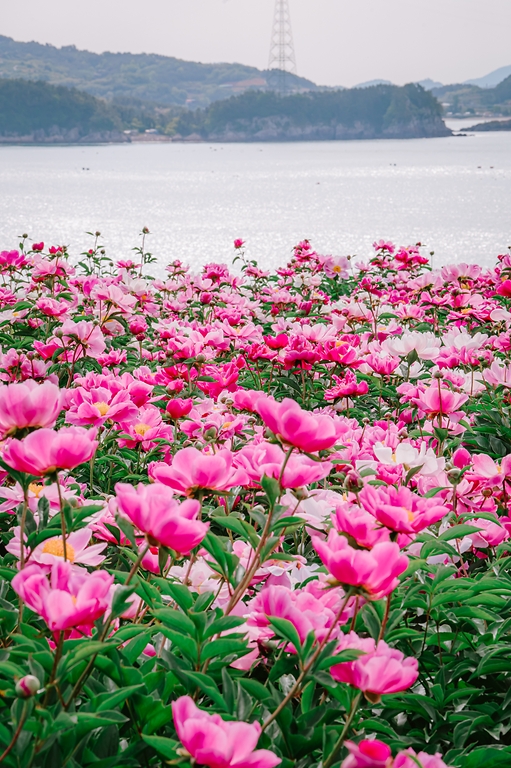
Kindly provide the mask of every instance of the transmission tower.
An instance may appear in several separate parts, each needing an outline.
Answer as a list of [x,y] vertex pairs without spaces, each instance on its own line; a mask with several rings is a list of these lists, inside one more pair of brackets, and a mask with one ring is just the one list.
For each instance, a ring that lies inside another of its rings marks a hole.
[[274,69],[278,70],[278,91],[285,94],[289,89],[287,74],[297,74],[290,13],[288,0],[276,0],[269,58],[269,69]]

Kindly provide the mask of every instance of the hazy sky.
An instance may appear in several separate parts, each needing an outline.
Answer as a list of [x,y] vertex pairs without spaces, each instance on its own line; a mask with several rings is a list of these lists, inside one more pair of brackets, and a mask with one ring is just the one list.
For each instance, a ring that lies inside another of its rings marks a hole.
[[[350,86],[374,78],[388,79],[398,84],[428,77],[448,83],[481,76],[499,67],[511,64],[509,37],[511,26],[511,0],[290,0],[298,68],[298,73],[321,84]],[[110,51],[151,52],[202,62],[237,61],[262,68],[267,66],[274,0],[17,0],[13,3],[1,0],[0,33],[22,41],[34,40],[59,46],[71,44],[97,52]]]

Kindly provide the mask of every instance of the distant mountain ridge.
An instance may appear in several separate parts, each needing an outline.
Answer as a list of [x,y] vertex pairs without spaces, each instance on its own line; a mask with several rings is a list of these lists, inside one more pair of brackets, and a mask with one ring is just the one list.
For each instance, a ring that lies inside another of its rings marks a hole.
[[84,92],[38,81],[0,78],[0,143],[95,143],[109,141],[170,140],[245,141],[277,141],[391,138],[416,138],[451,135],[441,117],[441,107],[437,100],[422,88],[412,84],[403,87],[379,85],[367,88],[323,91],[280,96],[274,92],[250,91],[223,101],[215,101],[206,109],[187,110],[179,107],[170,108],[172,115],[158,108],[152,110],[98,99]]
[[[54,85],[73,87],[107,100],[131,98],[166,105],[204,107],[213,102],[250,89],[276,89],[278,74],[275,70],[260,71],[256,68],[234,63],[204,64],[155,54],[105,53],[99,54],[80,50],[73,46],[57,47],[47,44],[18,42],[8,37],[0,35],[0,78],[22,78],[28,80],[42,80]],[[312,81],[290,74],[286,76],[292,91],[313,90],[319,88]]]
[[464,81],[464,84],[475,85],[481,88],[493,88],[499,85],[500,83],[511,75],[511,64],[497,69],[482,77]]
[[415,84],[409,84],[402,87],[391,85],[380,85],[334,91],[311,92],[281,97],[274,93],[251,92],[223,101],[215,102],[205,110],[183,112],[175,123],[175,131],[183,137],[189,136],[210,141],[304,141],[391,138],[419,138],[448,136],[452,134],[441,118],[441,106],[434,96]]

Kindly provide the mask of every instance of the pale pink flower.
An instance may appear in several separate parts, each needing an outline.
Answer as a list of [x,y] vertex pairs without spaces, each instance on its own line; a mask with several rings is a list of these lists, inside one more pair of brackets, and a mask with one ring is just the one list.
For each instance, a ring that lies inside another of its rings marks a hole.
[[511,388],[511,363],[507,365],[502,365],[499,360],[494,360],[489,368],[485,369],[482,374],[485,381],[494,387],[503,386],[507,388]]
[[[334,638],[339,634],[342,620],[335,626],[336,611],[310,592],[305,590],[292,590],[280,585],[272,585],[265,587],[249,605],[249,612],[247,622],[248,626],[255,626],[264,629],[263,636],[272,637],[274,633],[270,626],[270,618],[274,617],[286,619],[292,623],[296,629],[302,643],[306,640],[307,636],[312,632],[319,643],[329,634]],[[348,619],[350,612],[345,610],[344,621]],[[289,645],[287,650],[298,651],[294,646]],[[325,591],[325,597],[329,594]]]
[[[399,753],[396,757],[392,766],[392,768],[417,768],[417,764],[416,760],[418,760],[422,768],[449,768],[443,760],[441,753],[436,753],[433,755],[423,752],[416,753],[412,748],[408,748],[408,749]],[[415,760],[411,759],[412,754],[417,759]]]
[[419,359],[424,360],[434,360],[438,355],[441,344],[441,340],[435,336],[432,332],[421,333],[413,331],[404,334],[400,337],[394,336],[383,341],[381,346],[392,355],[400,357],[407,357],[411,352],[415,351]]
[[243,469],[246,473],[248,479],[254,483],[259,483],[264,475],[280,480],[281,488],[299,488],[327,477],[333,469],[333,464],[329,462],[318,462],[306,456],[291,454],[282,473],[282,469],[286,460],[286,455],[279,445],[263,442],[259,444],[251,444],[244,446],[241,450],[234,454],[235,465]]
[[[101,554],[107,546],[106,542],[89,546],[92,534],[90,528],[86,527],[69,534],[66,538],[66,557],[69,562],[95,567],[105,561],[105,556]],[[28,555],[27,551],[24,559],[46,566],[50,566],[57,562],[64,560],[64,546],[62,537],[58,536],[47,539],[32,550]],[[21,553],[20,526],[13,529],[14,535],[5,548],[18,559]]]
[[502,486],[505,480],[511,476],[511,454],[503,457],[500,464],[494,461],[491,457],[486,454],[472,454],[472,468],[467,474],[467,479],[478,481],[490,486]]
[[438,386],[436,383],[431,385],[423,391],[418,393],[417,397],[413,401],[418,407],[426,413],[432,415],[454,415],[458,410],[468,399],[468,395],[461,393],[457,393],[449,389]]
[[198,708],[190,696],[182,696],[171,704],[177,734],[182,744],[198,764],[212,768],[274,768],[282,760],[269,750],[255,750],[262,730],[259,722],[249,723],[234,721],[225,721],[217,714],[211,715]]
[[62,341],[67,348],[72,347],[73,351],[68,351],[66,357],[70,360],[77,360],[84,357],[96,358],[103,354],[106,348],[106,343],[100,327],[89,321],[84,320],[77,322],[70,320],[66,320],[61,327]]

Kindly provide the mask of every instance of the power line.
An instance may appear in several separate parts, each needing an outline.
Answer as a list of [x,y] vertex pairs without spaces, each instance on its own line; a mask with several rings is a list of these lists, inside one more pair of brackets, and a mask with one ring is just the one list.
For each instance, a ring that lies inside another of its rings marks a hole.
[[278,70],[278,92],[284,93],[289,91],[289,81],[288,74],[297,74],[296,60],[294,47],[290,13],[288,0],[276,0],[269,58],[269,69],[274,69]]

